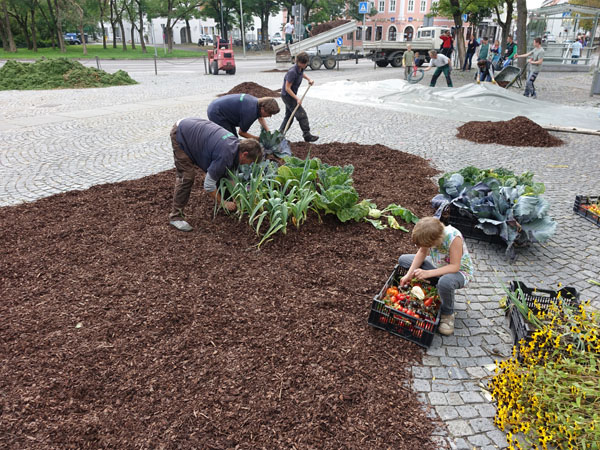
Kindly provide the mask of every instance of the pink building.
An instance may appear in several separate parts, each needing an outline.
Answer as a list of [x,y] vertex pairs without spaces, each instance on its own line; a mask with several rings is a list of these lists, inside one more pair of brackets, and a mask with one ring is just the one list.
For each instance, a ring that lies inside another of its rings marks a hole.
[[353,33],[349,33],[344,39],[344,46],[351,46],[353,37],[355,46],[360,46],[362,41],[385,40],[410,41],[415,37],[418,29],[425,26],[443,26],[451,28],[454,24],[453,20],[439,17],[425,17],[430,11],[432,0],[374,0],[373,5],[379,12],[373,16],[366,15],[366,24],[359,22],[359,28]]

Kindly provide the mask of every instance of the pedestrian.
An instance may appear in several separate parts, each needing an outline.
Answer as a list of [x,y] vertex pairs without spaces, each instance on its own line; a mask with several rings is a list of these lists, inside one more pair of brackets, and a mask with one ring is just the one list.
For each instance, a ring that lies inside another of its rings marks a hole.
[[407,50],[408,51],[404,52],[402,62],[405,69],[404,79],[407,80],[409,75],[413,69],[413,67],[415,64],[415,54],[412,50],[412,48],[411,44],[407,44]]
[[541,46],[542,39],[539,37],[534,38],[534,49],[526,54],[519,55],[515,55],[515,58],[518,58],[532,56],[528,60],[529,65],[528,68],[527,80],[525,90],[523,95],[527,97],[531,96],[534,100],[537,96],[534,83],[541,69],[543,62],[544,51]]
[[468,70],[471,70],[472,59],[479,44],[472,35],[467,43],[467,49],[465,58],[462,70],[463,71],[467,70],[467,64],[468,66]]
[[513,40],[512,36],[510,34],[507,38],[507,42],[506,47],[504,54],[504,61],[503,68],[511,64],[517,52],[517,47]]
[[291,17],[289,22],[284,25],[285,42],[287,46],[288,45],[293,43],[294,25],[294,19],[295,18]]
[[500,43],[498,40],[494,40],[494,45],[490,48],[491,58],[492,63],[496,69],[500,58]]
[[478,72],[476,76],[478,85],[481,81],[485,81],[490,82],[490,81],[494,84],[496,84],[494,73],[494,68],[492,62],[486,59],[482,59],[477,62]]
[[281,97],[286,107],[285,117],[279,129],[283,134],[287,123],[297,105],[299,105],[294,116],[298,121],[303,133],[304,142],[313,142],[318,140],[318,136],[312,135],[310,131],[308,116],[302,105],[301,99],[297,95],[302,79],[306,79],[311,87],[315,82],[304,73],[309,61],[309,55],[305,52],[301,52],[296,57],[296,63],[293,67],[289,69],[284,78],[283,85],[281,93]]
[[442,45],[439,52],[449,58],[451,58],[452,53],[453,49],[453,39],[449,30],[447,30],[445,34],[440,35],[440,39],[442,40]]
[[280,111],[279,105],[275,99],[270,97],[257,98],[248,94],[229,94],[213,100],[209,105],[207,111],[208,119],[231,132],[237,137],[236,127],[239,127],[239,135],[245,138],[258,140],[258,137],[248,133],[249,129],[257,119],[261,125],[266,131],[270,131],[264,118],[270,117]]
[[430,60],[430,65],[423,71],[429,71],[432,67],[436,66],[436,69],[430,83],[430,87],[434,87],[440,74],[444,73],[448,87],[453,87],[452,81],[450,75],[450,66],[451,60],[446,56],[442,54],[438,54],[436,50],[429,50]]
[[438,219],[434,217],[426,217],[419,220],[412,231],[412,240],[419,248],[416,254],[404,254],[399,257],[398,264],[409,270],[400,281],[401,286],[408,284],[414,278],[425,280],[438,278],[437,289],[442,303],[440,323],[438,330],[443,335],[451,335],[454,331],[454,298],[455,290],[463,287],[469,282],[473,280],[474,266],[463,237],[460,231],[450,225],[446,226]]
[[312,37],[312,30],[314,25],[313,23],[309,23],[305,26],[304,35],[304,39],[311,37]]
[[418,67],[420,67],[421,59],[420,54],[418,51],[414,53],[414,57],[415,59],[414,64]]
[[[222,202],[217,190],[220,179],[226,175],[228,170],[234,170],[238,165],[249,164],[260,161],[262,157],[262,150],[260,144],[254,140],[240,140],[231,132],[208,120],[199,118],[186,118],[178,121],[173,127],[170,133],[176,171],[176,176],[172,208],[169,218],[169,224],[181,231],[192,231],[192,226],[185,220],[184,209],[188,202],[195,178],[197,166],[201,168],[206,174],[204,182],[204,189],[218,202]],[[224,202],[224,206],[230,211],[236,211],[236,204],[232,202]]]
[[581,40],[581,38],[578,38],[571,46],[571,64],[578,64],[578,59],[580,58],[581,54],[581,50],[583,46]]
[[482,37],[482,42],[479,49],[478,57],[478,61],[480,60],[484,60],[491,59],[491,48],[490,46],[488,37]]

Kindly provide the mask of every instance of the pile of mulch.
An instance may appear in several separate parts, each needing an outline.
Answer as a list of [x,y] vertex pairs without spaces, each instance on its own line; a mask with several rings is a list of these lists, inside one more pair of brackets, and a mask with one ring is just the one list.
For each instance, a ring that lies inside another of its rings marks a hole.
[[[175,175],[173,170],[144,178],[57,195],[31,203],[1,208],[0,299],[0,447],[7,448],[315,448],[353,448],[436,449],[430,437],[437,425],[429,419],[410,386],[410,367],[421,360],[422,350],[414,344],[366,325],[372,299],[386,280],[401,253],[414,251],[409,234],[396,230],[377,230],[368,223],[341,223],[331,216],[310,216],[306,224],[256,249],[257,238],[246,223],[220,213],[213,219],[213,203],[202,192],[203,175],[199,175],[186,213],[195,230],[184,234],[167,225]],[[297,156],[313,155],[333,165],[355,165],[354,182],[359,193],[383,206],[392,202],[407,206],[420,216],[431,214],[429,200],[438,190],[430,178],[437,172],[421,158],[378,145],[364,146],[353,143],[303,144],[292,145]]]
[[505,88],[508,86],[509,82],[510,81],[497,81],[497,83],[500,87]]
[[239,84],[234,87],[229,91],[225,93],[217,95],[218,97],[231,94],[240,94],[244,93],[247,94],[252,95],[258,98],[265,97],[281,97],[281,91],[272,90],[264,87],[254,82],[244,82]]
[[313,37],[319,34],[329,30],[336,27],[343,25],[349,22],[350,22],[350,20],[344,19],[338,19],[340,20],[329,21],[331,22],[320,23],[316,25],[312,28],[312,35]]
[[565,144],[562,140],[552,135],[538,124],[523,116],[519,116],[507,121],[474,121],[468,122],[458,128],[458,133],[456,137],[478,143],[494,143],[503,145],[514,146],[549,147],[559,146]]

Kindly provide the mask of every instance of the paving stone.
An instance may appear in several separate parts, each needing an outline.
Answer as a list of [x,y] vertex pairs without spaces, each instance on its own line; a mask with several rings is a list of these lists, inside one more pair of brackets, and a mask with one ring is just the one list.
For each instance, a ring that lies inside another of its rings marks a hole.
[[432,374],[432,369],[428,367],[424,367],[416,366],[412,368],[413,377],[414,376],[415,378],[419,378],[426,379],[431,378]]
[[472,446],[465,440],[461,438],[460,438],[455,440],[455,441],[451,443],[451,449],[454,450],[472,450]]
[[428,380],[422,379],[414,379],[413,382],[413,389],[417,392],[430,392],[431,390],[430,382]]
[[485,418],[493,418],[496,414],[496,409],[493,405],[488,403],[484,403],[484,404],[474,406],[477,408],[477,409],[480,415]]
[[485,402],[483,398],[479,393],[475,392],[471,392],[467,391],[468,392],[461,392],[460,395],[464,402],[467,403],[480,403]]
[[461,392],[466,391],[467,387],[462,381],[458,380],[452,380],[436,379],[431,382],[432,387],[432,391],[439,392]]
[[496,428],[492,420],[488,418],[477,418],[469,420],[470,427],[471,426],[475,433],[481,433],[489,431],[496,429]]
[[446,349],[448,356],[453,357],[468,357],[469,355],[466,349],[461,347],[450,347],[450,346]]
[[452,420],[445,422],[451,435],[460,437],[465,436],[469,436],[473,434],[473,431],[468,422],[459,418],[458,420]]
[[441,420],[446,421],[458,418],[460,416],[459,415],[455,407],[451,406],[438,406],[437,405],[436,410]]
[[478,410],[475,407],[471,405],[459,405],[461,406],[456,406],[456,409],[460,417],[464,419],[469,419],[477,417],[479,414]]
[[467,438],[468,442],[474,446],[478,449],[484,446],[491,444],[491,440],[484,434],[475,434],[477,435],[470,436]]
[[468,367],[467,366],[466,371],[472,378],[480,378],[478,379],[488,376],[488,372],[482,368],[480,367]]
[[449,393],[445,394],[449,405],[453,406],[457,406],[464,405],[465,402],[463,400],[461,396],[457,393]]
[[492,442],[500,448],[506,448],[507,446],[506,436],[505,433],[497,429],[485,433],[492,441]]
[[444,394],[440,392],[429,392],[428,395],[429,400],[429,404],[433,405],[434,406],[443,405],[447,405],[447,400]]

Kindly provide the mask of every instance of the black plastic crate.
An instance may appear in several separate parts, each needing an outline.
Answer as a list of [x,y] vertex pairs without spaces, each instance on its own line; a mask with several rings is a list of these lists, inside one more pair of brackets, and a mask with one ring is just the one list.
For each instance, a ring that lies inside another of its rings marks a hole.
[[600,216],[588,210],[583,206],[588,206],[592,204],[598,204],[600,201],[600,196],[591,196],[577,195],[575,199],[573,211],[577,214],[585,218],[589,221],[600,227]]
[[468,211],[462,208],[459,208],[452,204],[450,204],[444,211],[441,220],[447,225],[451,225],[459,230],[465,238],[476,239],[481,241],[499,245],[506,247],[506,242],[498,235],[488,235],[476,226],[479,222],[477,218]]
[[[441,305],[438,310],[435,322],[424,318],[420,319],[413,317],[386,305],[383,301],[387,289],[394,285],[398,285],[400,280],[407,272],[406,268],[396,265],[394,270],[383,287],[379,294],[374,297],[371,308],[368,320],[368,324],[372,326],[389,332],[390,333],[408,340],[426,348],[430,346],[440,321],[441,309]],[[437,283],[437,279],[432,279],[430,283],[424,282],[435,286]]]
[[[511,292],[517,292],[519,288],[521,289],[528,307],[535,314],[540,311],[546,311],[551,303],[557,304],[561,300],[565,303],[572,306],[579,305],[579,294],[574,287],[564,287],[557,291],[533,288],[529,288],[523,283],[519,281],[512,281],[510,287]],[[517,345],[521,339],[529,340],[535,329],[512,304],[509,313],[509,326],[514,338],[514,345]]]

